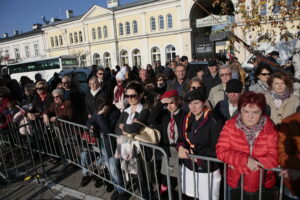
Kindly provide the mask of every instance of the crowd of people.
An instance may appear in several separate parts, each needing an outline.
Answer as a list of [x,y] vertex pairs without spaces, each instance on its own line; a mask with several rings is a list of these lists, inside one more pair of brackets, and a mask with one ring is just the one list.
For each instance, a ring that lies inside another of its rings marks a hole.
[[[186,56],[178,57],[163,67],[159,61],[153,66],[148,64],[145,69],[132,68],[127,65],[121,67],[117,66],[115,71],[95,66],[88,79],[89,91],[84,94],[79,88],[76,78],[65,76],[60,78],[56,73],[50,86],[39,74],[33,81],[23,76],[20,83],[3,74],[0,83],[0,110],[2,122],[0,127],[3,131],[11,121],[21,123],[13,118],[21,110],[28,121],[40,119],[46,124],[55,123],[59,118],[86,125],[90,128],[103,134],[114,133],[118,135],[127,135],[137,133],[146,125],[158,129],[161,134],[161,139],[158,145],[166,151],[172,170],[169,175],[176,177],[180,169],[182,182],[177,184],[182,190],[184,200],[195,197],[201,200],[208,199],[209,186],[207,182],[208,175],[212,178],[213,186],[211,190],[212,199],[216,200],[220,199],[221,183],[223,178],[221,165],[217,163],[208,163],[200,159],[191,158],[190,154],[217,158],[227,164],[226,180],[228,185],[228,199],[240,199],[236,196],[241,190],[241,175],[244,174],[243,190],[246,195],[245,199],[255,198],[258,194],[260,178],[260,169],[271,169],[279,166],[283,168],[281,174],[285,179],[285,198],[300,199],[300,115],[300,103],[299,94],[293,95],[293,79],[290,74],[261,62],[256,62],[252,72],[247,76],[237,59],[230,60],[224,63],[217,60],[209,60],[207,67],[195,69],[190,65]],[[99,148],[103,154],[105,164],[114,186],[107,184],[107,192],[114,190],[111,199],[127,199],[128,195],[122,188],[124,183],[120,166],[120,159],[114,156],[116,145],[112,146],[105,138]],[[165,164],[162,160],[161,169],[157,173],[161,174],[160,195],[166,194],[168,191]],[[274,172],[268,171],[264,175],[263,184],[265,188],[273,188],[276,182],[277,176]],[[138,162],[139,170],[138,175],[143,186],[147,180],[145,172],[147,167],[142,162]],[[141,195],[145,199],[154,199],[150,188],[142,187]],[[83,188],[90,182],[91,178],[85,169],[80,183]],[[82,165],[85,166],[89,164],[86,153],[82,152],[80,156]],[[180,158],[180,167],[176,163],[176,158]],[[193,169],[193,161],[197,167]]]

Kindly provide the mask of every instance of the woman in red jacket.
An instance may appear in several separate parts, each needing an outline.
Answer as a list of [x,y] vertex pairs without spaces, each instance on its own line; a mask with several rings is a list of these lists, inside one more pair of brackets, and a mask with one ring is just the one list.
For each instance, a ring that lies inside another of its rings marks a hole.
[[[243,190],[250,195],[254,195],[258,193],[259,185],[260,168],[269,169],[274,168],[278,166],[278,149],[277,147],[278,135],[271,120],[265,115],[266,101],[263,94],[251,92],[247,92],[242,95],[239,100],[238,105],[239,114],[235,117],[227,121],[221,132],[216,148],[217,157],[222,161],[228,165],[227,172],[227,184],[232,188],[240,188],[240,183],[241,175],[244,174],[244,185]],[[272,188],[275,183],[275,175],[272,171],[267,171],[267,175],[264,179],[264,186],[267,188]]]

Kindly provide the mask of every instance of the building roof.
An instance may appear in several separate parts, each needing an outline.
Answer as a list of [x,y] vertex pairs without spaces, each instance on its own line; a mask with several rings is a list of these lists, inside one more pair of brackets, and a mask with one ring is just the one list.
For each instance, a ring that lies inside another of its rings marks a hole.
[[153,2],[157,1],[159,0],[136,0],[138,1],[127,3],[127,4],[116,6],[118,7],[111,8],[108,10],[115,10],[113,11],[122,10],[128,8],[134,7],[137,6],[142,5]]
[[77,15],[79,16],[74,16],[68,19],[65,19],[54,22],[43,27],[44,28],[50,27],[55,25],[59,25],[60,24],[69,22],[74,21],[80,19],[81,19],[82,16],[85,16],[83,15]]
[[34,29],[34,30],[22,33],[20,33],[16,35],[6,38],[0,38],[0,42],[6,42],[12,40],[23,38],[30,36],[41,34],[43,31],[40,29]]

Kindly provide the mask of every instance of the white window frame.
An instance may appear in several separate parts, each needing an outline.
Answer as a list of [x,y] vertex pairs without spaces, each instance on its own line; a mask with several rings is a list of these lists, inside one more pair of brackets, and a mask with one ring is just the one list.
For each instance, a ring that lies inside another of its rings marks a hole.
[[96,53],[94,53],[93,58],[93,64],[99,66],[100,66],[101,63],[100,54]]
[[122,36],[124,35],[124,30],[123,23],[119,23],[119,35]]
[[152,63],[156,63],[158,61],[162,62],[161,61],[161,53],[159,47],[156,46],[152,48],[151,51],[151,59]]
[[96,32],[95,28],[92,28],[92,40],[96,40]]
[[139,49],[134,49],[132,52],[132,62],[133,66],[137,66],[140,67],[142,66],[141,59],[141,53]]
[[156,22],[154,17],[151,17],[150,20],[150,30],[152,31],[156,31]]
[[158,18],[159,26],[159,30],[163,30],[165,26],[164,23],[164,18],[161,14]]
[[105,52],[103,56],[104,64],[105,69],[107,67],[111,68],[111,58],[110,54],[111,53]]
[[136,20],[135,19],[132,23],[133,28],[132,26],[133,30],[133,34],[139,33],[138,32],[138,24]]
[[167,45],[165,49],[166,55],[166,61],[169,62],[175,59],[176,55],[176,49],[174,45],[168,45],[168,47]]
[[127,22],[125,24],[126,35],[130,35],[131,31],[130,28],[130,24],[131,23]]
[[102,37],[102,32],[101,27],[98,27],[97,29],[98,39],[101,39]]
[[168,14],[167,17],[167,27],[168,29],[172,29],[173,27],[173,18],[171,14]]
[[25,50],[25,54],[26,58],[30,58],[30,48],[27,44],[24,48]]
[[37,44],[32,45],[34,46],[34,50],[35,54],[36,57],[40,55],[39,49],[39,45]]

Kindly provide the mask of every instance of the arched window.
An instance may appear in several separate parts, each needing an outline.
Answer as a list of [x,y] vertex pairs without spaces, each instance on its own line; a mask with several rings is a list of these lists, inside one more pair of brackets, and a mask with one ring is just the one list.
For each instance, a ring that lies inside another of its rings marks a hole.
[[290,41],[294,40],[295,36],[294,38],[294,35],[288,32],[284,33],[282,36],[281,34],[280,41]]
[[260,14],[264,16],[265,15],[267,14],[267,1],[259,1],[261,2],[260,9]]
[[95,28],[92,28],[92,40],[96,40],[96,32]]
[[120,36],[124,35],[123,24],[121,23],[119,23],[119,34]]
[[106,68],[107,67],[111,68],[111,58],[109,53],[107,52],[103,54],[105,55],[103,57],[104,61],[104,67]]
[[173,23],[172,16],[173,15],[169,14],[167,16],[167,28],[169,29],[173,28]]
[[174,46],[172,45],[168,45],[166,48],[165,53],[166,51],[166,61],[169,62],[175,59],[176,55],[176,50]]
[[82,67],[86,67],[87,66],[86,55],[81,55],[80,58],[80,66]]
[[70,44],[73,44],[74,40],[73,42],[73,34],[71,33],[70,32],[69,37]]
[[51,47],[54,47],[54,38],[52,36],[50,39],[51,43]]
[[98,39],[101,39],[102,38],[102,34],[101,27],[98,27],[97,30],[98,35]]
[[96,52],[93,56],[93,64],[99,66],[100,66],[100,55],[97,53]]
[[128,52],[126,50],[122,50],[124,51],[121,51],[120,56],[121,54],[121,65],[123,66],[125,64],[129,64],[128,59]]
[[134,35],[136,33],[138,33],[138,25],[136,20],[134,20],[133,23],[133,31]]
[[151,31],[155,31],[156,30],[156,26],[155,19],[156,18],[152,17],[150,19],[150,27]]
[[133,65],[134,66],[136,66],[140,67],[141,65],[141,54],[139,49],[134,49],[132,53]]
[[107,38],[108,37],[108,33],[107,26],[104,26],[103,28],[103,32],[104,38]]
[[125,23],[126,31],[126,35],[129,35],[130,33],[130,23],[128,22]]
[[271,38],[266,34],[261,36],[258,38],[258,43],[267,43],[271,42]]
[[59,45],[58,38],[59,37],[55,36],[55,46],[58,46]]
[[161,57],[160,50],[158,47],[154,47],[151,49],[151,53],[152,63],[156,63],[157,61],[161,61]]
[[61,35],[59,35],[59,38],[60,46],[63,46],[63,39]]
[[78,43],[78,37],[77,32],[74,32],[74,39],[75,43]]
[[161,14],[158,18],[159,24],[159,28],[160,30],[164,29],[164,18]]
[[83,42],[83,36],[81,31],[79,31],[79,41],[80,43]]

